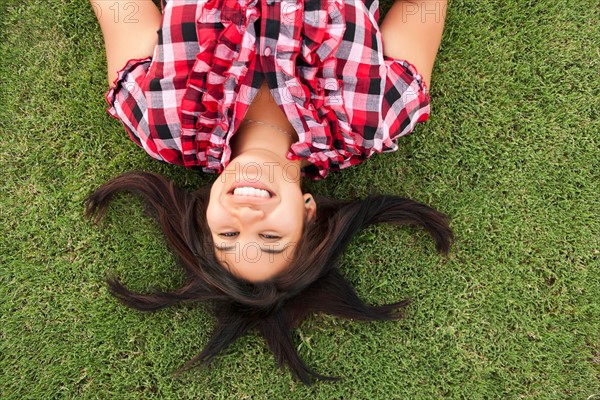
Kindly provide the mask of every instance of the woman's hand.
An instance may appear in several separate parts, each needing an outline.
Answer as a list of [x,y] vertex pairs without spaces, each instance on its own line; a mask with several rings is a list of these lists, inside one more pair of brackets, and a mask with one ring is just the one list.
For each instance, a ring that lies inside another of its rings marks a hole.
[[99,22],[103,33],[107,57],[108,75],[109,86],[116,79],[117,73],[130,59],[141,58],[152,56],[158,39],[157,31],[160,27],[162,17],[160,11],[151,0],[90,0],[91,4]]
[[414,65],[422,76],[427,86],[430,86],[431,75],[434,63],[441,41],[447,10],[447,0],[397,0],[386,15],[380,27],[383,43],[383,54],[392,58],[406,60]]

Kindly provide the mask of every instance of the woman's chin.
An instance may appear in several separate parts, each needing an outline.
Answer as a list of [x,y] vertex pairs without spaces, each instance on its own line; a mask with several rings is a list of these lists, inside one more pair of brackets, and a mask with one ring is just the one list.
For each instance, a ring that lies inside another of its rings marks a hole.
[[[263,148],[250,148],[245,150],[242,154],[238,154],[233,158],[231,160],[229,164],[236,162],[250,163],[265,162],[271,163],[274,162],[283,162],[287,163],[292,162],[283,155],[278,154],[270,150]],[[273,165],[272,163],[267,165]]]
[[222,173],[232,177],[235,172],[237,179],[243,178],[256,179],[259,177],[271,182],[280,178],[288,182],[300,182],[301,174],[301,161],[297,160],[291,160],[265,149],[249,149],[249,150],[231,160]]

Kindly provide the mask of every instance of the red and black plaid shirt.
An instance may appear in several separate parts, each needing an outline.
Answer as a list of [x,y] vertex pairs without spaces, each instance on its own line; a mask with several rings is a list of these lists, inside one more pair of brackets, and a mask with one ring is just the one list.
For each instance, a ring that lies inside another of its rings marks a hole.
[[383,55],[383,46],[378,24],[379,0],[170,0],[163,8],[163,20],[153,58],[132,60],[123,68],[106,96],[110,106],[109,113],[123,123],[133,140],[156,159],[189,167],[201,167],[208,172],[221,172],[230,160],[231,150],[229,143],[265,79],[276,102],[288,118],[300,138],[287,153],[288,159],[308,159],[313,165],[304,169],[304,175],[323,179],[329,172],[360,163],[374,153],[397,150],[396,139],[411,132],[417,123],[427,120],[430,111],[428,90],[414,66],[407,61],[392,59]]

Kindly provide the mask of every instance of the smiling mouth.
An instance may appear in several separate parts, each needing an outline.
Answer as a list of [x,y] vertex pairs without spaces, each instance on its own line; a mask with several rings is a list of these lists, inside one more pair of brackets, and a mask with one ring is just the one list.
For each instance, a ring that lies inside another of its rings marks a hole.
[[256,183],[241,183],[234,185],[228,193],[230,195],[238,197],[248,197],[264,199],[269,199],[275,197],[275,193],[270,190],[264,185],[258,182]]
[[233,195],[238,196],[247,196],[263,198],[271,198],[271,194],[269,191],[248,186],[244,186],[242,187],[238,187],[233,190]]

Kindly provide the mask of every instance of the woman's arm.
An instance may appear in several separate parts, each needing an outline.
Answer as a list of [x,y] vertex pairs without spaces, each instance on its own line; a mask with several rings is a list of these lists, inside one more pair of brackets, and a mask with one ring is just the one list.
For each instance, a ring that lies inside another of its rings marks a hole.
[[434,63],[441,41],[447,9],[447,0],[396,0],[381,24],[380,29],[384,46],[384,55],[397,59],[406,60],[414,65],[422,76],[425,82],[429,87]]
[[157,42],[157,32],[161,23],[161,13],[151,0],[91,0],[91,4],[100,24],[104,37],[107,59],[109,85],[111,85],[117,76],[117,71],[123,67],[129,59],[144,58],[152,55]]

